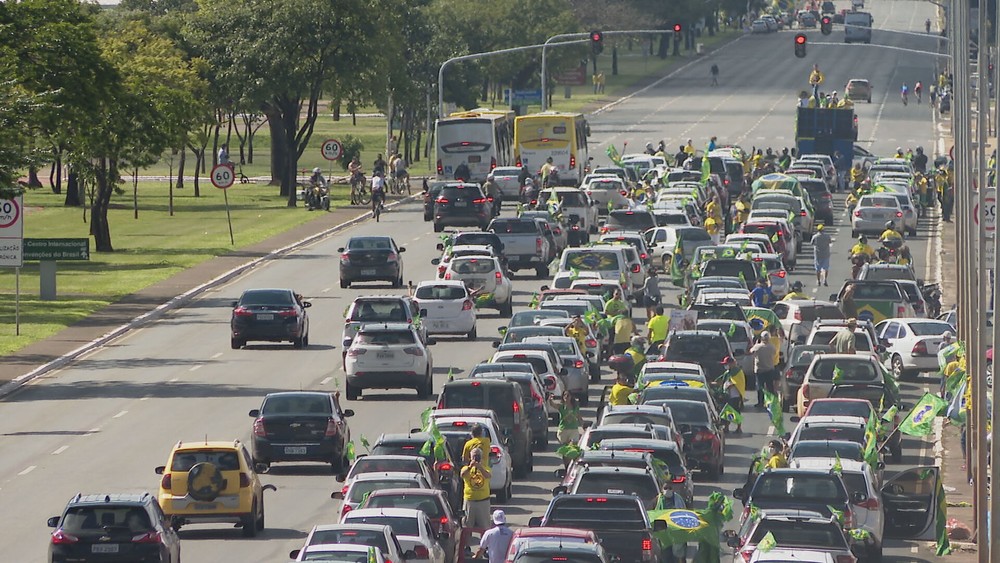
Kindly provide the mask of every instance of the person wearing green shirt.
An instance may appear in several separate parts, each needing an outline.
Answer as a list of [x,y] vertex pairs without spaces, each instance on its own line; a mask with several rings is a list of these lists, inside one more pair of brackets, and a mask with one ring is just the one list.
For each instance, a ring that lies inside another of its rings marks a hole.
[[575,397],[568,390],[563,393],[561,403],[556,404],[554,398],[550,398],[550,403],[554,407],[558,409],[559,418],[557,434],[557,439],[560,444],[564,445],[576,442],[579,438],[580,434],[580,407]]
[[657,346],[666,340],[669,327],[669,317],[665,316],[665,311],[662,305],[656,307],[654,316],[650,318],[647,324],[648,333],[647,338],[651,346]]

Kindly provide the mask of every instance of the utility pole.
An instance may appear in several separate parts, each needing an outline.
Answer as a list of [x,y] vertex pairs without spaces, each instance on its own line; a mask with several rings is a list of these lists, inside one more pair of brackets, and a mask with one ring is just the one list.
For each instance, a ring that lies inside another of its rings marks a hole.
[[[1000,538],[1000,494],[993,493],[990,498],[990,514],[998,514],[998,519],[990,519],[990,538]],[[993,116],[996,121],[994,129],[1000,136],[1000,88],[994,88],[994,94],[995,110]],[[991,333],[989,338],[994,350],[998,350],[997,346],[1000,342],[1000,323],[994,321]],[[994,540],[990,544],[989,561],[1000,561],[1000,542]],[[991,443],[990,460],[1000,460],[1000,441],[993,439]],[[993,291],[993,303],[1000,303],[1000,286],[996,279],[996,267],[994,264]],[[994,261],[1000,252],[1000,233],[994,232],[992,243]],[[1000,471],[997,471],[998,463],[993,463],[990,468],[991,484],[1000,483]],[[992,403],[995,407],[1000,404],[1000,386],[994,382],[992,389]],[[1000,55],[1000,25],[994,26],[995,38],[994,46]],[[992,427],[997,428],[998,415],[993,411]],[[980,17],[984,18],[988,12],[981,2]],[[989,43],[985,38],[980,41],[981,49]],[[994,178],[1000,178],[1000,174],[994,169]],[[986,83],[988,87],[990,77],[987,76]]]

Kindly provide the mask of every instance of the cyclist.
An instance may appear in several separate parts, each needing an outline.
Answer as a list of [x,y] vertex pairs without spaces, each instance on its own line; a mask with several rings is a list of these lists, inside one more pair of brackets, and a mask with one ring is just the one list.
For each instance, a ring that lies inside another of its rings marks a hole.
[[373,175],[381,172],[385,172],[387,165],[386,161],[384,160],[383,156],[380,152],[373,164]]
[[351,176],[352,185],[356,183],[361,175],[363,175],[363,167],[357,155],[355,155],[352,159],[348,166],[348,170]]
[[922,83],[919,81],[917,81],[914,86],[914,92],[916,96],[918,104],[920,104],[922,99]]
[[385,186],[384,173],[380,171],[373,174],[371,182],[372,194],[371,201],[373,216],[374,218],[378,219],[381,212],[384,208],[383,204],[385,200]]
[[908,94],[909,90],[907,85],[905,83],[902,85],[901,92],[901,96],[904,106],[908,104]]
[[396,154],[392,166],[393,174],[400,193],[402,192],[402,187],[409,185],[409,179],[408,172],[406,168],[406,162],[400,154]]

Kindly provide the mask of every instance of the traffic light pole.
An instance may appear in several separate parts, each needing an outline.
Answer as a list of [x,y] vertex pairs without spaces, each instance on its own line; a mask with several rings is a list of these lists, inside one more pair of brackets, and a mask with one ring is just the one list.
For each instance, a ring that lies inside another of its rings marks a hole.
[[[560,46],[578,44],[590,41],[591,32],[587,33],[573,33],[556,35],[551,37],[542,45],[541,80],[542,104],[541,103],[542,111],[548,111],[547,58],[547,48],[550,46]],[[614,31],[605,31],[599,32],[604,36],[636,35],[641,34],[657,34],[672,33],[672,30],[616,30]],[[568,41],[557,41],[561,39],[571,39]]]

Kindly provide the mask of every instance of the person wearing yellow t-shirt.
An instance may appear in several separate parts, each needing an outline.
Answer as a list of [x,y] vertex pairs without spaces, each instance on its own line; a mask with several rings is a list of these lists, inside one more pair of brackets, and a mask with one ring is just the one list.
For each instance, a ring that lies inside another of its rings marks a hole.
[[586,351],[586,337],[588,336],[589,332],[586,325],[580,315],[575,315],[570,323],[566,327],[564,331],[565,335],[576,339],[581,350]]
[[[476,424],[472,430],[472,437],[463,445],[462,458],[464,463],[468,463],[471,459],[471,451],[478,448],[485,454],[491,451],[491,442],[490,438],[485,436],[484,427],[480,424]],[[488,467],[489,465],[488,456],[483,463]]]
[[613,354],[623,354],[628,348],[630,344],[632,336],[636,333],[636,329],[635,324],[631,318],[626,315],[622,315],[617,318],[614,324]]
[[861,255],[865,255],[870,258],[874,256],[875,252],[871,246],[867,244],[867,237],[862,235],[854,246],[852,246],[849,252],[849,256]]
[[714,244],[719,244],[721,227],[720,225],[713,216],[709,215],[704,221],[703,226],[706,231],[710,236]]
[[648,333],[647,338],[651,346],[657,346],[662,343],[666,339],[669,327],[669,317],[666,316],[663,306],[657,306],[655,310],[655,315],[648,320],[647,325]]
[[483,450],[477,447],[470,450],[470,459],[462,466],[461,475],[464,485],[463,502],[464,518],[464,527],[472,529],[489,528],[490,500],[490,483],[491,473],[490,469],[483,461],[485,455]]
[[788,468],[788,464],[787,459],[783,452],[783,448],[780,441],[776,440],[772,440],[768,446],[768,460],[765,467],[771,469]]
[[803,284],[799,281],[794,281],[791,288],[793,290],[787,294],[782,300],[805,299],[809,299],[808,295],[803,292]]
[[617,376],[616,382],[612,387],[608,399],[608,404],[615,406],[630,405],[629,396],[635,391],[630,380],[630,375],[625,373],[619,372]]
[[695,154],[695,149],[693,145],[693,143],[691,139],[690,138],[684,148],[684,152],[688,155],[691,156]]

